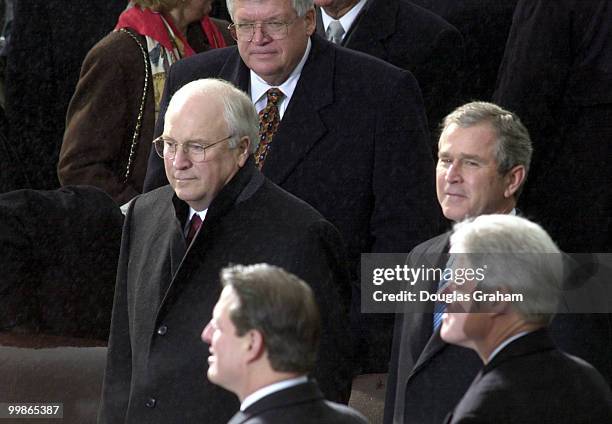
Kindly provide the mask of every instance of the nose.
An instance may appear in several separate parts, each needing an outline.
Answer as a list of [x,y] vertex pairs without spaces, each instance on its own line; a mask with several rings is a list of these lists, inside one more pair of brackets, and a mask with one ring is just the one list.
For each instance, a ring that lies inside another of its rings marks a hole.
[[175,156],[173,160],[173,167],[176,169],[188,169],[192,164],[189,158],[182,145],[176,147],[177,148]]
[[460,163],[459,161],[455,161],[450,164],[450,165],[446,170],[445,180],[449,183],[456,183],[461,181]]
[[258,43],[262,43],[268,39],[269,38],[266,32],[264,31],[263,24],[256,24],[253,29],[253,37],[251,41],[251,42]]
[[212,327],[210,321],[203,330],[201,334],[201,339],[204,343],[211,344],[211,334],[212,330],[211,329]]

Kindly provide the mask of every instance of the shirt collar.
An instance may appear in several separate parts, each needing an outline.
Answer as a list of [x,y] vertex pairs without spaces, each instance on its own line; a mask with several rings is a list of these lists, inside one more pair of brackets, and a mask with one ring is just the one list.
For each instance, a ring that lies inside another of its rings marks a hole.
[[507,346],[514,341],[530,333],[530,331],[524,331],[516,334],[510,337],[505,340],[500,344],[497,347],[489,356],[487,363],[490,363],[495,356],[500,352]]
[[308,383],[308,378],[306,375],[294,378],[280,381],[264,387],[254,392],[245,398],[242,403],[240,407],[240,411],[245,411],[248,407],[252,405],[261,399],[273,393],[301,384]]
[[[342,16],[339,20],[345,32],[343,38],[348,32],[357,17],[365,5],[368,0],[359,0],[359,2],[352,7],[346,14]],[[324,29],[325,33],[331,21],[336,20],[325,12],[323,8],[320,8]]]
[[268,89],[275,87],[279,88],[283,92],[284,96],[283,102],[288,103],[294,91],[302,71],[311,49],[311,41],[309,37],[307,42],[307,46],[302,58],[298,64],[286,80],[280,86],[274,86],[270,85],[252,70],[250,70],[250,87],[251,99],[254,104],[260,100],[265,94]]

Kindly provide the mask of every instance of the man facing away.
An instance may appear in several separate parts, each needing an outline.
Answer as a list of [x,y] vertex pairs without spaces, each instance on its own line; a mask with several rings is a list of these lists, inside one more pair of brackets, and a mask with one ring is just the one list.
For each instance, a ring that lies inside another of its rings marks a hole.
[[322,348],[314,372],[329,399],[346,399],[350,389],[350,361],[351,349],[347,310],[350,294],[342,240],[336,229],[312,208],[267,180],[257,169],[251,156],[257,145],[257,116],[249,97],[228,83],[218,80],[199,80],[186,85],[175,94],[167,110],[164,134],[155,141],[155,150],[162,156],[170,184],[135,198],[130,205],[123,230],[100,418],[102,423],[226,422],[239,407],[231,394],[201,379],[193,358],[203,357],[205,350],[199,339],[202,323],[209,319],[220,290],[218,283],[219,271],[229,263],[257,263],[265,261],[283,267],[310,282],[323,317]]
[[247,266],[236,265],[222,270],[220,279],[224,288],[214,309],[212,318],[201,334],[202,340],[209,345],[208,370],[207,374],[210,381],[234,393],[241,401],[240,411],[230,420],[231,424],[321,423],[360,424],[367,422],[359,413],[343,405],[326,401],[315,380],[307,378],[316,360],[320,329],[320,316],[311,288],[302,280],[280,268],[264,264]]
[[[540,226],[520,217],[507,215],[487,215],[455,225],[451,240],[451,254],[457,255],[466,265],[489,264],[484,280],[478,283],[474,280],[455,284],[451,282],[444,292],[455,292],[470,296],[468,300],[450,303],[444,315],[440,333],[444,341],[474,350],[483,362],[484,366],[446,422],[453,424],[482,423],[568,424],[612,422],[612,393],[602,375],[585,361],[561,352],[550,337],[547,328],[553,318],[562,288],[563,259],[557,246]],[[507,295],[521,295],[513,300],[499,300],[498,292]],[[496,301],[482,300],[479,292],[495,296]],[[491,261],[495,268],[492,274]]]

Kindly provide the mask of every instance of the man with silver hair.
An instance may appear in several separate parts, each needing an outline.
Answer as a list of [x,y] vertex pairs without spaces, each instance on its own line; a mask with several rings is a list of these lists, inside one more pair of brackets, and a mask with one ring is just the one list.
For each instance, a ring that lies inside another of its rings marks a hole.
[[[172,66],[166,83],[160,116],[174,92],[186,83],[197,78],[216,77],[230,81],[248,94],[259,113],[261,145],[254,156],[264,175],[283,188],[311,205],[339,229],[346,242],[353,281],[358,281],[361,254],[371,252],[408,252],[419,243],[438,233],[440,221],[433,194],[433,165],[425,112],[419,86],[412,74],[369,56],[336,46],[315,33],[316,15],[313,0],[229,0],[227,4],[233,23],[230,28],[238,46],[193,56]],[[359,351],[356,373],[386,372],[387,368],[393,322],[392,316],[379,314],[366,316],[359,313],[359,294],[356,287],[353,328]],[[151,154],[144,191],[166,184],[161,161]],[[161,118],[156,125],[156,134],[164,132],[164,122]]]
[[[474,265],[472,260],[475,253],[479,264],[484,254],[489,265],[483,282],[470,281],[460,284],[451,281],[444,292],[460,292],[466,300],[449,303],[441,325],[440,336],[446,342],[474,350],[485,365],[445,423],[453,424],[481,422],[486,423],[597,423],[612,422],[612,393],[602,375],[587,362],[559,351],[549,334],[547,328],[555,312],[562,286],[563,259],[559,250],[548,234],[538,225],[520,217],[508,215],[484,215],[455,225],[450,241],[450,253],[461,258],[462,262]],[[502,292],[510,299],[499,301],[480,300],[483,292],[491,295]],[[510,295],[521,295],[521,300],[511,300]]]
[[[531,141],[527,130],[516,115],[492,103],[471,102],[456,109],[444,119],[439,144],[438,160],[436,170],[436,189],[439,204],[445,217],[454,222],[489,214],[516,214],[517,199],[527,178],[532,152]],[[479,358],[471,350],[445,343],[440,336],[440,325],[445,306],[441,301],[434,304],[422,302],[422,313],[397,314],[396,318],[385,406],[384,423],[439,424],[458,402],[480,368]],[[605,336],[612,328],[608,317],[604,314],[582,315],[558,316],[551,328],[555,340],[563,349],[592,363],[606,376],[611,349],[609,337]],[[449,233],[444,233],[415,247],[406,260],[409,267],[417,268],[422,265],[443,269],[449,265]],[[435,293],[444,282],[431,279],[417,282],[431,293]],[[586,348],[585,340],[596,340]]]
[[350,293],[342,240],[336,229],[312,208],[267,180],[256,168],[251,154],[257,147],[257,115],[251,101],[244,93],[225,81],[210,79],[193,81],[177,91],[167,109],[164,133],[154,141],[154,150],[163,158],[169,185],[137,197],[130,205],[125,221],[119,262],[100,418],[100,423],[226,422],[239,408],[234,396],[202,379],[201,360],[207,352],[199,337],[202,323],[209,319],[220,290],[218,282],[219,271],[230,263],[270,263],[287,269],[310,283],[323,318],[322,349],[313,373],[328,396],[333,397],[347,390],[350,383],[350,341],[347,337]]

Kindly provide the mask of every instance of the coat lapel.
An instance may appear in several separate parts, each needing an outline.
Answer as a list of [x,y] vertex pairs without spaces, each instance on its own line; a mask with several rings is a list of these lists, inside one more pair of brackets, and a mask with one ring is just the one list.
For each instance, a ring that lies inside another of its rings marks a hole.
[[389,54],[385,46],[384,41],[396,31],[396,18],[399,7],[397,0],[370,0],[356,21],[343,41],[342,45],[348,48],[360,51],[387,61]]
[[275,135],[263,168],[263,173],[275,183],[281,185],[298,165],[302,162],[312,148],[319,142],[330,142],[330,140],[321,141],[328,130],[320,116],[320,111],[326,106],[333,102],[333,81],[335,57],[335,47],[316,35],[311,36],[312,46],[309,57],[305,64],[295,90]]
[[221,68],[217,77],[231,82],[246,93],[249,93],[250,77],[249,70],[240,57],[237,47],[234,47],[235,51]]

